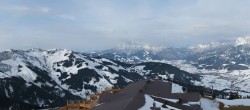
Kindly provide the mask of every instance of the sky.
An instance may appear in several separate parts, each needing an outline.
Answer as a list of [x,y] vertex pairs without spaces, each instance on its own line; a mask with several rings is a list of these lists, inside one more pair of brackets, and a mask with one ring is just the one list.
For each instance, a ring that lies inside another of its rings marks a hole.
[[56,48],[78,50],[99,50],[112,48],[123,42],[137,42],[163,46],[182,47],[188,45],[202,44],[220,40],[233,40],[239,37],[250,36],[250,0],[164,0],[0,0],[0,50],[15,49],[28,49],[33,48],[52,49]]

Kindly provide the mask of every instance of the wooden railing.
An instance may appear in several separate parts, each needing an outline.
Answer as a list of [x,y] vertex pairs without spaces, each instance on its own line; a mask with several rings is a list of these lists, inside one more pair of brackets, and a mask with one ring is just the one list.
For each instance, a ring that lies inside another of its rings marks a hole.
[[112,93],[121,91],[121,89],[112,89],[110,90],[105,90],[99,93],[97,91],[96,95],[92,96],[90,96],[90,99],[86,101],[82,101],[82,102],[78,100],[78,101],[67,100],[67,105],[63,107],[59,108],[59,110],[89,110],[96,106],[97,103],[102,93],[107,93],[108,91],[108,93],[112,92]]

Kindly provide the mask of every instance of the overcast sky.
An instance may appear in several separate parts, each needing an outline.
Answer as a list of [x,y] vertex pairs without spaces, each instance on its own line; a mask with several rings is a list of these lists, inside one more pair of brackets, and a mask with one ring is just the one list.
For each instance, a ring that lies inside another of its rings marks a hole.
[[183,46],[220,40],[232,40],[238,37],[250,35],[250,0],[0,0],[0,50],[13,49],[20,49],[41,48],[45,49],[58,48],[63,48],[77,50],[107,49],[115,46],[122,42],[137,42],[154,44],[155,45],[181,47]]

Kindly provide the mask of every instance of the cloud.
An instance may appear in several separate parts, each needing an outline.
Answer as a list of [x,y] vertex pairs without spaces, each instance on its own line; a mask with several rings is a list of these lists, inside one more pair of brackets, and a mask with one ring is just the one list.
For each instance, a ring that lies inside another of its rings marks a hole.
[[[2,0],[0,8],[0,36],[1,42],[0,47],[3,49],[7,49],[11,47],[24,48],[40,47],[43,48],[50,48],[91,49],[110,48],[121,42],[130,41],[150,43],[165,46],[183,46],[191,44],[206,43],[218,40],[232,40],[239,36],[250,35],[249,18],[250,18],[249,7],[250,1],[246,0],[239,2],[236,0],[191,0],[187,1],[169,0],[128,0],[124,1],[110,0],[100,1],[94,0],[84,1],[80,0],[70,1],[65,0],[55,1],[46,0],[40,1],[11,2]],[[28,46],[19,46],[22,44],[31,44]],[[7,37],[3,38],[2,36],[12,36],[11,38]],[[29,40],[35,38],[38,40]],[[66,20],[71,21],[75,22],[67,22]],[[5,44],[1,43],[5,40]]]
[[62,14],[58,16],[61,17],[61,18],[73,21],[75,20],[75,16],[65,14]]
[[39,10],[44,13],[48,13],[51,9],[47,7],[41,7]]
[[22,12],[29,11],[31,9],[29,7],[25,6],[11,6],[9,7],[5,7],[5,9],[11,11]]

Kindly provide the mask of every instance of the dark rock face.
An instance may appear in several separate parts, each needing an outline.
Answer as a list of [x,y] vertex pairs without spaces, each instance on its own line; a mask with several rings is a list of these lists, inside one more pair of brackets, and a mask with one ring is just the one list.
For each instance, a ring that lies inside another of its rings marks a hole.
[[[169,79],[166,80],[170,80],[172,81],[181,83],[192,84],[191,80],[192,81],[200,81],[200,76],[196,74],[191,74],[185,71],[183,71],[179,69],[176,67],[172,66],[168,64],[162,63],[151,62],[147,62],[145,63],[137,64],[139,65],[137,66],[142,65],[146,66],[142,69],[146,70],[150,70],[150,73],[149,74],[145,74],[146,77],[154,79],[160,79],[159,75],[167,75],[165,76]],[[175,76],[172,78],[168,75],[172,74]]]
[[[30,83],[23,79],[24,78],[18,77],[2,78],[0,83],[1,89],[0,89],[2,97],[3,96],[7,96],[10,100],[14,100],[21,104],[25,103],[28,105],[33,105],[39,107],[55,107],[66,103],[66,98],[78,99],[82,99],[78,96],[75,96],[70,93],[67,91],[60,88],[58,88],[57,83],[49,76],[48,72],[37,67],[29,64],[25,65],[27,67],[37,75],[37,76],[33,83]],[[50,85],[48,87],[47,83],[48,84]],[[36,85],[39,84],[41,85]]]
[[[86,69],[82,69],[78,70],[78,73],[76,74],[70,74],[70,77],[72,78],[67,79],[64,81],[62,82],[65,83],[68,85],[70,85],[70,89],[81,90],[83,89],[83,84],[84,86],[83,82],[86,82],[87,84],[93,79],[91,78],[95,78],[96,82],[100,82],[99,81],[101,77],[97,72],[91,69],[85,68]],[[96,91],[96,90],[97,89],[93,90]],[[77,82],[78,81],[80,82]]]

